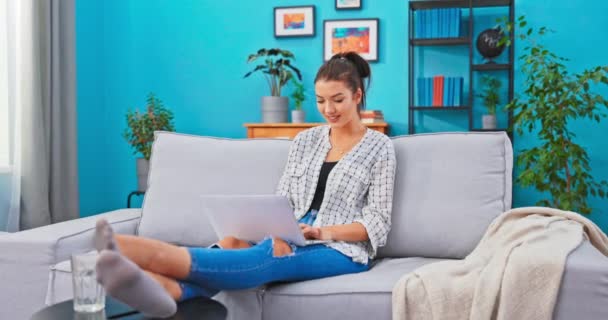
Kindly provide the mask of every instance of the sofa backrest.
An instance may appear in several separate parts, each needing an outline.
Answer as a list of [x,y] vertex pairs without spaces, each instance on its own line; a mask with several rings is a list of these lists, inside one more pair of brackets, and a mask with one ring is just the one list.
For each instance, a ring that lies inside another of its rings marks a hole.
[[[462,258],[472,250],[491,221],[500,213],[511,207],[511,185],[512,151],[508,137],[503,133],[443,133],[393,137],[397,161],[392,227],[387,245],[379,250],[379,257],[396,257],[419,256],[443,258]],[[274,193],[285,164],[291,141],[280,139],[224,139],[163,132],[157,132],[153,146],[147,190],[144,200],[138,235],[190,246],[206,246],[218,240],[208,221],[200,212],[200,194],[265,194]]]
[[207,219],[200,212],[200,194],[270,194],[274,193],[286,162],[291,141],[282,139],[260,139],[250,140],[214,138],[166,132],[156,132],[151,155],[147,190],[142,207],[142,216],[138,230],[139,235],[182,245],[197,246],[206,246],[218,240]]
[[438,258],[462,258],[472,251],[493,219],[501,213],[511,208],[512,186],[512,147],[508,136],[503,132],[487,133],[440,133],[393,137],[397,161],[392,218],[392,226],[386,246],[379,249],[379,257],[405,257],[418,256]]

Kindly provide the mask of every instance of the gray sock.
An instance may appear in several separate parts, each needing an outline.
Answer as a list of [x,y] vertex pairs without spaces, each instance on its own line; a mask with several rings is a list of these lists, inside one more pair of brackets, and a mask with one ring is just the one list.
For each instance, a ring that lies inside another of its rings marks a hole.
[[103,219],[99,219],[96,223],[96,227],[94,239],[94,244],[96,249],[100,252],[105,249],[110,250],[116,250],[118,248],[114,239],[114,234],[113,230],[107,220]]
[[162,285],[148,275],[138,266],[115,250],[102,250],[97,262],[97,281],[102,284],[108,294],[122,302],[141,312],[144,316],[153,318],[158,317],[164,318],[172,316],[177,310],[176,302],[162,286]]

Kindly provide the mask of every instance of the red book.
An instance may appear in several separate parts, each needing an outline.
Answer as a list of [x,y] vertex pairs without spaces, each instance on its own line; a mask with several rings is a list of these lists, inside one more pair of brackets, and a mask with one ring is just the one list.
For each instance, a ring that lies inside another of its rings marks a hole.
[[433,78],[433,97],[432,106],[438,106],[440,105],[439,98],[439,78],[440,77],[436,76],[434,77]]

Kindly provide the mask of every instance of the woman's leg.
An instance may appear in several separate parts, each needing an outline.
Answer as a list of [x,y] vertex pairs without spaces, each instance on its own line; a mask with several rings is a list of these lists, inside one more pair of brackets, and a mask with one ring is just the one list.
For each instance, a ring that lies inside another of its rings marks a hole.
[[314,279],[350,273],[354,273],[369,270],[367,265],[354,262],[350,258],[335,250],[324,245],[315,245],[303,247],[292,246],[280,239],[267,239],[246,250],[221,250],[205,248],[188,248],[191,258],[191,273],[185,281],[220,290],[229,290],[253,288],[266,283],[278,281],[292,281]]
[[[128,235],[114,235],[119,251],[134,262],[143,269],[158,274],[177,279],[183,279],[188,276],[190,269],[190,257],[186,248],[173,245],[158,240]],[[217,243],[224,249],[240,249],[252,247],[247,241],[241,240],[234,237],[226,237]]]

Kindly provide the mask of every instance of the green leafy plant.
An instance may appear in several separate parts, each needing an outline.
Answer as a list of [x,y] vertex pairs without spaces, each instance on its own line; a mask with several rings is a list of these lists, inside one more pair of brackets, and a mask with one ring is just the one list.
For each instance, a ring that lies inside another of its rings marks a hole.
[[272,96],[281,96],[281,90],[294,76],[301,80],[302,78],[299,69],[292,65],[292,60],[296,60],[292,52],[276,48],[274,49],[261,49],[257,51],[257,53],[249,55],[247,62],[250,63],[260,59],[264,59],[263,63],[259,64],[251,71],[245,74],[244,78],[248,77],[252,74],[258,72],[262,72],[266,79],[270,88]]
[[160,99],[156,98],[154,94],[150,93],[147,99],[147,103],[143,113],[136,109],[135,111],[129,110],[126,115],[127,127],[122,135],[134,149],[134,154],[141,154],[145,159],[149,160],[151,153],[151,148],[154,137],[154,131],[174,131],[173,117],[173,113],[165,107]]
[[[593,212],[587,202],[589,194],[603,198],[607,196],[608,183],[604,180],[597,182],[590,173],[591,169],[588,155],[585,149],[575,142],[576,135],[567,125],[577,119],[589,119],[599,122],[607,115],[603,112],[608,105],[608,101],[594,91],[601,85],[608,84],[608,66],[597,66],[575,74],[570,72],[563,63],[569,59],[558,56],[535,40],[552,31],[545,27],[525,29],[527,23],[524,16],[518,18],[516,24],[507,23],[507,32],[515,32],[515,26],[524,32],[517,37],[527,43],[523,49],[524,53],[518,58],[521,63],[521,71],[524,77],[523,95],[514,99],[507,105],[506,109],[514,111],[514,126],[517,133],[522,135],[525,129],[528,133],[535,132],[539,141],[538,146],[522,150],[517,156],[517,164],[521,171],[516,178],[516,182],[525,187],[532,186],[551,198],[539,200],[537,205],[550,206],[587,214]],[[512,41],[506,37],[500,41],[510,45]]]
[[294,106],[295,110],[300,110],[302,109],[302,105],[306,98],[303,84],[294,78],[292,81],[294,85],[294,89],[291,95],[294,101]]
[[500,102],[499,90],[502,84],[499,79],[491,76],[483,76],[481,81],[484,86],[483,89],[483,93],[476,95],[483,99],[483,105],[488,109],[488,114],[492,115],[496,114],[497,107]]

